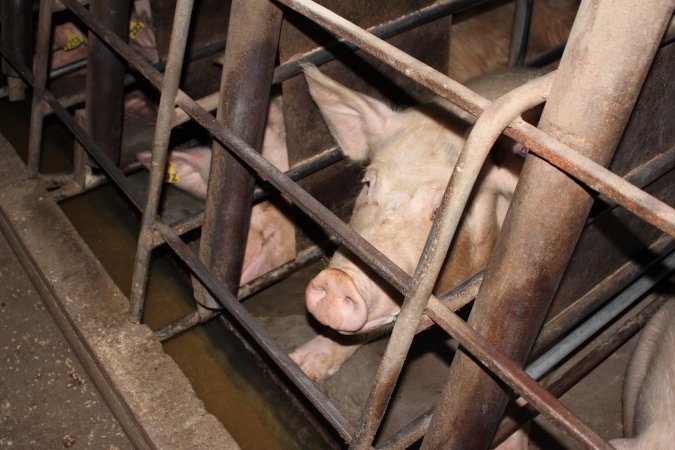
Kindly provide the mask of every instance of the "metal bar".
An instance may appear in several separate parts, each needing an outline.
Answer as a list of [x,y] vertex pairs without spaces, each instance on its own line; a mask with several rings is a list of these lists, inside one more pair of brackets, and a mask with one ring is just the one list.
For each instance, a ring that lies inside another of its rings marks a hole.
[[[324,256],[323,250],[317,246],[313,246],[303,251],[293,260],[288,262],[240,287],[237,298],[242,301],[258,292],[268,286],[287,277],[300,268],[315,261]],[[212,311],[207,315],[202,317],[198,311],[194,311],[183,316],[160,328],[154,333],[156,337],[162,341],[168,340],[176,335],[193,327],[199,324],[207,321],[220,314],[221,311]]]
[[267,332],[232,295],[207,268],[185,243],[167,226],[160,222],[156,222],[157,229],[176,253],[222,303],[229,313],[233,315],[255,341],[307,397],[323,416],[327,418],[343,438],[349,439],[354,428],[336,407],[320,392],[295,363],[294,364],[284,350],[269,336]]
[[160,195],[164,179],[166,163],[174,113],[176,96],[178,91],[193,6],[193,0],[178,0],[176,4],[167,60],[167,69],[164,75],[152,147],[152,155],[146,201],[141,222],[133,273],[129,302],[129,312],[130,320],[141,323],[151,254],[154,238],[154,225],[158,211]]
[[643,295],[657,283],[669,275],[675,268],[675,253],[671,253],[652,270],[639,278],[608,304],[602,308],[552,348],[528,366],[526,373],[535,379],[539,379],[547,372],[594,334],[629,307],[635,300]]
[[521,67],[524,65],[527,51],[533,6],[533,0],[516,0],[516,4],[513,21],[509,52],[508,68]]
[[[627,183],[601,165],[582,155],[566,145],[561,143],[529,124],[515,121],[504,131],[506,135],[526,145],[531,151],[590,187],[610,198],[652,225],[675,236],[675,210],[664,203]],[[393,46],[370,35],[365,31],[325,8],[309,0],[278,0],[278,2],[308,17],[340,37],[351,40],[362,49],[424,86],[475,116],[479,115],[489,102],[479,95]]]
[[545,101],[555,76],[554,72],[533,80],[494,101],[477,120],[463,148],[447,186],[410,286],[378,370],[353,441],[349,448],[364,449],[371,445],[382,419],[428,300],[433,290],[476,180],[491,149],[505,127],[524,112]]
[[[31,67],[32,63],[32,54],[33,46],[32,33],[33,21],[31,0],[2,0],[0,3],[0,10],[2,10],[0,31],[4,45],[10,50],[21,63]],[[24,83],[13,69],[12,66],[5,61],[2,66],[7,77],[9,101],[14,101],[25,100],[25,87]]]
[[[519,365],[523,364],[529,352],[580,234],[592,203],[592,196],[572,179],[538,158],[528,157],[486,274],[469,319],[469,325]],[[673,10],[673,1],[665,0],[645,4],[635,0],[582,2],[539,127],[602,164],[609,164]],[[422,449],[436,448],[441,445],[466,448],[485,448],[490,442],[508,400],[508,393],[472,359],[460,352],[453,361],[447,383],[423,443]],[[584,445],[606,448],[608,444],[585,431],[573,429]],[[631,17],[614,40],[606,40],[606,33],[624,24],[616,19]],[[627,59],[631,61],[630,68],[622,62]],[[596,64],[603,60],[602,69]]]
[[[39,173],[40,154],[41,150],[43,125],[45,109],[44,101],[44,97],[46,86],[50,47],[52,13],[51,9],[52,5],[52,0],[40,0],[34,73],[32,82],[33,88],[27,162],[28,168],[36,173]],[[7,59],[7,54],[5,50],[5,56]]]
[[564,51],[567,42],[563,42],[548,49],[526,61],[524,65],[527,67],[540,68],[552,63],[560,59]]
[[[86,78],[86,96],[85,107],[90,134],[108,156],[115,164],[119,164],[120,154],[124,92],[123,82],[125,70],[125,63],[112,51],[93,33],[89,31],[88,42],[88,68]],[[90,11],[94,16],[99,17],[103,25],[126,42],[128,34],[128,26],[130,10],[130,2],[126,0],[90,0]]]
[[[504,133],[528,146],[534,152],[567,173],[580,180],[645,220],[670,234],[675,234],[675,210],[657,199],[641,191],[603,167],[528,124],[514,122]],[[477,116],[489,102],[482,97],[388,44],[372,38],[374,47],[364,44],[364,49],[398,70],[404,71],[421,84]],[[242,159],[264,178],[268,178],[273,185],[289,195],[298,203],[296,196],[306,197],[280,177],[280,173],[272,165],[264,163],[245,150],[238,139],[225,128],[220,126],[184,92],[179,91],[177,101],[178,105],[219,140],[232,143],[231,148]],[[62,0],[80,19],[118,52],[157,88],[161,87],[161,74],[114,35],[110,33],[85,9],[72,0]],[[351,25],[343,37],[358,37],[360,43],[369,40],[358,27]],[[390,276],[392,272],[387,268],[383,278],[399,289],[405,289],[396,278]],[[312,4],[335,21],[335,16]],[[288,0],[277,0],[284,4],[296,4]],[[392,53],[388,58],[381,53]],[[314,204],[309,209],[316,209]],[[338,18],[340,23],[345,19]]]
[[[546,387],[555,397],[560,397],[576,384],[639,331],[667,299],[661,297],[652,301],[637,314],[629,319],[618,329],[595,346],[591,351],[553,380],[546,383]],[[505,440],[525,423],[528,419],[534,418],[539,412],[529,404],[525,404],[510,414],[510,417],[503,419],[490,446],[495,447]],[[511,417],[517,419],[512,421]]]
[[[622,345],[640,329],[656,311],[665,300],[661,298],[651,302],[636,315],[627,320],[623,325],[612,334],[593,347],[593,349],[561,374],[556,375],[555,379],[547,381],[544,386],[553,396],[560,397]],[[416,418],[392,437],[378,446],[378,450],[404,450],[423,437],[427,430],[430,422],[433,409],[430,409]],[[518,411],[511,411],[508,416],[503,418],[490,448],[494,448],[504,441],[530,418],[536,416],[539,412],[529,404],[518,407]]]
[[[219,122],[225,123],[248,144],[257,150],[261,148],[271,84],[281,27],[282,12],[278,6],[266,0],[232,0],[226,47],[221,81],[220,100],[217,116]],[[248,169],[233,155],[225,151],[219,142],[214,141],[204,217],[200,243],[200,256],[207,266],[212,268],[218,279],[232,292],[237,292],[249,225],[254,180]],[[212,308],[218,304],[195,282],[195,295],[202,303]],[[253,36],[251,30],[257,31]],[[203,310],[205,316],[209,311]]]
[[[368,28],[368,32],[377,37],[384,40],[446,16],[458,13],[470,7],[493,2],[495,0],[440,0],[425,7],[385,23]],[[273,84],[279,83],[301,73],[301,64],[310,63],[318,66],[335,59],[335,55],[331,52],[331,48],[338,46],[351,50],[357,50],[357,46],[345,40],[341,40],[323,47],[319,47],[292,58],[277,67],[274,72]]]
[[576,300],[546,323],[537,337],[531,356],[539,354],[545,348],[567,332],[584,318],[588,316],[600,306],[623,289],[641,274],[659,264],[659,258],[655,261],[653,255],[666,254],[675,248],[675,240],[664,235],[645,250],[645,256],[640,256],[626,263],[593,287],[585,294]]
[[[288,171],[283,173],[289,178],[294,181],[302,179],[319,171],[345,158],[340,149],[334,147],[319,154],[306,159],[296,165]],[[197,228],[202,225],[204,213],[201,211],[173,223],[171,226],[177,234],[181,235]],[[269,185],[255,187],[253,198],[253,204],[261,200],[272,192]],[[156,236],[154,245],[157,246],[163,244],[162,239]]]
[[[274,167],[221,124],[218,124],[212,116],[204,111],[191,98],[179,91],[177,102],[196,121],[209,130],[215,138],[224,143],[245,162],[276,187],[285,193],[314,220],[330,232],[337,236],[341,242],[362,260],[373,267],[377,273],[399,290],[406,293],[409,276],[340,221],[329,211],[300,188],[285,177]],[[142,61],[134,60],[134,54],[114,36],[107,34],[89,14],[84,8],[79,8],[74,0],[63,0],[76,14],[130,61],[133,66],[143,74],[156,86],[161,85],[161,75]],[[461,320],[457,321],[452,328],[462,332],[468,337],[465,341],[489,353],[490,345],[483,340],[479,341]],[[572,150],[556,142],[556,153],[572,152]],[[506,373],[516,373],[516,368],[506,369]],[[435,296],[430,300],[435,303]],[[547,145],[551,146],[550,139]]]

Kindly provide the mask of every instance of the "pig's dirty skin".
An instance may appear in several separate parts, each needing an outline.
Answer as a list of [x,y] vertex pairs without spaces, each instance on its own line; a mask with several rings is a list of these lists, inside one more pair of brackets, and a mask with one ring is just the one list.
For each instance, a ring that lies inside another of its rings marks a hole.
[[[253,206],[251,213],[250,223],[240,281],[242,285],[296,257],[295,228],[293,222],[289,217],[288,206],[283,199],[279,198],[274,201],[263,201]],[[169,178],[174,176],[175,186],[203,199],[206,195],[211,158],[211,147],[199,146],[185,150],[174,150],[169,155],[170,168],[167,174]],[[262,147],[262,155],[282,171],[287,171],[289,167],[285,135],[285,130],[281,98],[276,96],[270,103]],[[150,152],[141,152],[136,156],[148,168],[151,158]]]
[[[362,180],[363,187],[355,203],[350,226],[409,274],[414,272],[443,193],[461,151],[470,122],[467,114],[441,100],[399,112],[375,99],[353,91],[327,77],[312,66],[307,66],[305,73],[310,92],[336,141],[347,156],[356,161],[369,161]],[[345,249],[339,248],[325,269],[310,281],[306,289],[306,302],[309,312],[320,322],[342,333],[362,332],[392,322],[400,310],[400,297]],[[511,149],[506,149],[499,165],[488,159],[484,166],[435,290],[444,292],[480,270],[486,265],[515,188],[522,161]],[[291,357],[311,379],[320,380],[334,374],[358,346],[345,347],[334,341],[320,336],[292,352]],[[471,87],[487,97],[494,98],[537,76],[531,71],[498,74],[476,81]]]
[[670,298],[653,317],[642,332],[628,367],[624,386],[623,409],[624,434],[626,438],[613,440],[610,442],[615,448],[623,450],[665,450],[674,448],[675,444],[675,299]]

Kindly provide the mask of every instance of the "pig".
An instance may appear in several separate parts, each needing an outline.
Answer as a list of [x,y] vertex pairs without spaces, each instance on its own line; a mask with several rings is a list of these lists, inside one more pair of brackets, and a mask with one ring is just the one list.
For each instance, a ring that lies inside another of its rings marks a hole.
[[[442,100],[397,112],[381,101],[347,88],[324,75],[313,66],[307,66],[304,71],[309,90],[331,133],[346,156],[356,161],[368,162],[362,181],[363,187],[355,203],[350,226],[409,274],[413,273],[420,257],[437,208],[463,145],[471,120],[468,114]],[[400,298],[346,249],[340,247],[325,269],[309,282],[305,291],[307,310],[321,323],[341,333],[361,333],[392,322],[400,310]],[[437,284],[436,291],[444,291],[479,271],[486,265],[515,188],[522,161],[513,151],[514,143],[510,141],[499,165],[488,158],[482,170]],[[332,339],[321,335],[293,351],[291,357],[312,380],[321,380],[332,375],[358,349],[358,345],[344,346]],[[523,70],[496,74],[470,83],[469,87],[490,98],[494,98],[541,74]]]
[[[264,201],[253,206],[251,213],[250,226],[246,244],[240,284],[242,285],[296,257],[294,222],[288,217],[287,205],[283,205],[283,198],[274,201]],[[198,146],[185,150],[174,150],[169,155],[166,178],[177,187],[201,199],[206,197],[211,158],[211,147]],[[261,154],[279,169],[286,172],[289,168],[285,134],[285,129],[281,97],[275,97],[270,101]],[[137,156],[143,165],[149,167],[151,159],[151,152],[141,152]]]
[[[52,47],[50,65],[51,71],[71,63],[87,58],[87,35],[73,22],[68,21],[54,26],[51,39]],[[152,14],[149,0],[134,0],[129,25],[128,41],[130,45],[154,64],[159,62],[155,33],[152,23]],[[136,89],[130,92],[125,96],[124,109],[126,118],[147,121],[155,120],[156,112],[155,105],[149,102],[141,90]],[[82,74],[83,70],[74,73]]]
[[[497,2],[481,8],[474,8],[454,16],[449,45],[449,61],[448,76],[460,82],[464,82],[486,72],[506,67],[509,54],[510,37],[515,6],[515,2]],[[566,40],[576,15],[580,0],[539,0],[534,3],[532,19],[528,43],[528,56],[534,56]]]
[[610,441],[615,448],[622,450],[664,450],[673,448],[675,444],[675,299],[670,298],[651,319],[643,331],[633,352],[627,370],[624,387],[623,409],[624,434],[629,437]]

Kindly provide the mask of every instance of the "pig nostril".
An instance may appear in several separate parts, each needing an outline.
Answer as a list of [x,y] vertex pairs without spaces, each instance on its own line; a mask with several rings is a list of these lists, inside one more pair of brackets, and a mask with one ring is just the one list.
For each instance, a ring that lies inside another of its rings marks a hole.
[[321,287],[311,286],[309,286],[307,290],[307,298],[314,302],[318,302],[322,300],[322,299],[326,297],[327,293],[325,289]]

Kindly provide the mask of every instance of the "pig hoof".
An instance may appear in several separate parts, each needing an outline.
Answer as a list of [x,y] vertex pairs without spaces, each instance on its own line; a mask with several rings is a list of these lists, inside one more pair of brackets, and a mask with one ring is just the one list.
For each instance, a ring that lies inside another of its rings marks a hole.
[[319,335],[296,349],[290,356],[309,378],[314,381],[321,381],[328,378],[337,372],[342,365],[362,344],[350,345],[344,345],[326,337]]

